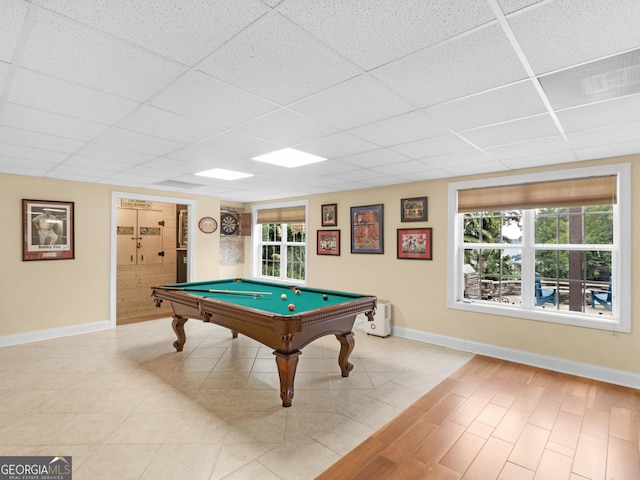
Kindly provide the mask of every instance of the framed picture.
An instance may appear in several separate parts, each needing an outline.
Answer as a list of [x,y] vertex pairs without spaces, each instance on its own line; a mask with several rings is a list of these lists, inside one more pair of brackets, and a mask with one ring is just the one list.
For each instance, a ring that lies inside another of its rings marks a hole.
[[317,230],[317,255],[329,255],[340,256],[340,230]]
[[401,221],[404,222],[427,221],[428,216],[427,197],[415,197],[409,198],[401,199]]
[[397,259],[403,259],[432,260],[432,228],[418,228],[414,229],[397,229]]
[[337,226],[337,204],[326,204],[321,206],[322,226]]
[[23,261],[69,259],[75,258],[74,249],[74,202],[68,202],[33,200],[23,199],[22,204],[23,228]]
[[380,254],[384,253],[383,238],[383,204],[369,206],[351,207],[351,253],[367,253]]

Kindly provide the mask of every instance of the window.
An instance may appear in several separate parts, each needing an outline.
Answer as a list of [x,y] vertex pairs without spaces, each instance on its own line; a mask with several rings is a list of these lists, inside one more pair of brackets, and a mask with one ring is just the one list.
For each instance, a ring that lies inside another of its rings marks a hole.
[[450,272],[448,299],[451,308],[619,331],[630,331],[630,166],[625,164],[454,183],[449,186],[450,236],[455,242],[449,253]]
[[253,207],[253,218],[255,219],[253,239],[254,239],[253,273],[255,277],[278,281],[285,281],[293,283],[306,284],[307,254],[307,231],[306,222],[307,202],[303,203],[290,203],[270,205],[258,205]]

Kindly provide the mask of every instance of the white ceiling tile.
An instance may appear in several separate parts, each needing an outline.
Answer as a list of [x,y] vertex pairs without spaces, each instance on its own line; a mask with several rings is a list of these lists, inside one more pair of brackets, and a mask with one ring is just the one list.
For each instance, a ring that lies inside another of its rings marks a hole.
[[21,66],[121,96],[140,101],[146,100],[160,89],[166,86],[186,71],[186,67],[158,56],[149,52],[45,10],[39,10],[20,59]]
[[539,94],[530,80],[526,80],[488,91],[428,108],[425,111],[436,120],[456,131],[517,119],[546,112],[546,108]]
[[145,105],[134,112],[125,119],[118,123],[119,127],[135,131],[184,143],[191,143],[196,142],[221,132],[222,128],[211,124],[163,110],[151,106]]
[[484,28],[428,48],[383,66],[370,72],[375,76],[420,107],[425,107],[486,90],[526,78],[526,73],[520,61],[514,52],[506,36],[498,25],[493,24]]
[[550,136],[556,136],[560,133],[556,125],[549,114],[544,114],[488,126],[460,132],[460,135],[467,139],[473,144],[480,147],[486,147],[512,143]]
[[339,133],[331,135],[298,145],[296,148],[303,151],[329,159],[343,157],[363,152],[377,149],[378,147],[346,133]]
[[421,171],[430,170],[432,169],[432,167],[421,162],[414,160],[409,161],[387,165],[386,166],[374,167],[373,170],[388,175],[394,175],[409,174]]
[[77,153],[83,156],[107,161],[117,163],[123,163],[131,165],[140,164],[155,158],[157,155],[139,152],[118,147],[94,143],[89,143],[82,147]]
[[557,0],[550,2],[542,2],[539,7],[530,9],[509,17],[508,21],[529,62],[536,73],[540,74],[638,47],[639,43],[640,3],[636,0]]
[[131,163],[118,161],[113,159],[99,159],[77,154],[74,154],[64,161],[64,165],[80,166],[88,168],[95,168],[102,171],[107,171],[111,173],[126,169],[131,167]]
[[392,150],[414,159],[419,159],[469,150],[470,145],[458,136],[451,134],[436,137],[394,146]]
[[286,109],[281,109],[236,128],[236,130],[246,134],[279,144],[289,146],[308,141],[314,138],[336,133],[336,129],[325,124]]
[[[194,165],[199,165],[203,167],[211,166],[209,168],[220,167],[226,164],[228,165],[234,158],[238,158],[225,153],[215,151],[209,148],[202,148],[198,146],[188,146],[165,155],[169,158],[184,161]],[[208,168],[203,168],[201,169],[204,170]]]
[[311,117],[343,129],[347,129],[371,123],[390,117],[413,110],[412,106],[367,75],[360,75],[297,103],[291,106],[291,109]]
[[578,160],[589,160],[629,155],[637,155],[640,150],[640,141],[635,141],[631,142],[628,142],[612,144],[581,149],[576,149],[576,156]]
[[36,72],[18,68],[11,88],[8,94],[8,101],[39,109],[102,123],[114,123],[136,108],[140,103],[66,81],[53,78]]
[[39,149],[70,153],[74,152],[84,145],[85,142],[73,139],[65,138],[17,129],[3,126],[0,126],[0,143],[6,143],[14,145],[20,145]]
[[381,146],[390,146],[410,142],[441,135],[448,133],[447,129],[436,122],[420,111],[413,111],[408,113],[392,117],[376,122],[349,130],[349,133]]
[[383,0],[372,0],[365,2],[352,2],[341,0],[318,1],[314,0],[300,0],[293,2],[286,2],[280,12],[362,67],[367,70],[391,61],[429,46],[488,22],[495,18],[488,4],[483,0],[466,0],[463,9],[454,2],[426,2],[422,0],[412,0],[390,2]]
[[446,178],[450,178],[454,175],[441,169],[431,169],[433,170],[428,170],[414,173],[414,174],[403,175],[399,176],[413,182],[424,181],[436,180]]
[[270,15],[253,25],[240,36],[235,38],[202,63],[198,68],[216,77],[278,103],[284,105],[314,93],[358,75],[360,70],[322,45],[315,39],[280,15]]
[[191,0],[187,2],[177,2],[169,0],[139,0],[135,2],[100,2],[100,8],[89,8],[82,2],[63,0],[35,0],[34,2],[63,15],[160,54],[191,66],[234,36],[270,9],[260,3],[232,0]]
[[0,92],[4,91],[5,86],[8,79],[9,68],[9,64],[4,62],[0,61]]
[[503,13],[506,14],[512,13],[523,8],[533,5],[544,0],[497,0],[500,7]]
[[183,147],[184,144],[165,139],[144,134],[116,127],[112,127],[94,139],[94,143],[132,150],[153,155],[163,155]]
[[573,148],[580,149],[627,142],[635,142],[640,141],[640,123],[630,123],[626,124],[586,131],[579,132],[568,134],[567,136]]
[[500,162],[494,161],[489,161],[487,162],[478,163],[471,165],[467,165],[455,167],[449,167],[443,168],[444,171],[449,173],[454,176],[475,175],[509,170],[509,168]]
[[588,105],[564,110],[557,112],[557,116],[566,133],[595,129],[612,125],[617,125],[640,121],[640,94],[623,97]]
[[470,150],[468,151],[433,157],[422,160],[422,163],[429,166],[433,169],[438,168],[444,168],[465,166],[488,162],[492,160],[489,156],[478,150]]
[[518,142],[491,147],[486,148],[485,151],[493,158],[497,160],[507,160],[509,159],[556,152],[562,152],[570,150],[566,140],[561,135],[543,138],[531,140],[523,142]]
[[17,158],[0,155],[0,170],[2,173],[18,175],[37,176],[43,176],[55,166],[55,163],[41,161],[21,158]]
[[58,163],[68,157],[68,153],[64,153],[55,151],[41,149],[18,145],[13,145],[4,143],[0,143],[0,155],[17,159],[35,160],[40,161]]
[[151,104],[180,114],[229,128],[245,122],[276,109],[276,105],[200,72],[193,71],[181,78],[151,101]]
[[231,159],[245,159],[283,148],[282,145],[264,141],[235,131],[226,131],[200,143],[198,147],[207,148],[227,154]]
[[71,164],[66,162],[56,166],[47,173],[47,177],[74,179],[82,181],[90,181],[95,182],[112,175],[113,171],[109,169],[103,169],[93,165]]
[[[398,176],[384,175],[380,177],[367,179],[362,181],[365,185],[372,187],[379,187],[393,185],[397,185],[405,183],[409,183],[415,181],[415,177],[413,178],[408,178],[404,177],[400,174],[396,175]],[[420,171],[415,173],[421,173]]]
[[396,152],[386,149],[377,149],[339,158],[340,161],[348,164],[364,168],[369,168],[386,165],[405,162],[409,160],[409,158]]
[[0,12],[3,12],[0,16],[0,61],[5,61],[10,63],[13,59],[15,49],[18,43],[23,25],[28,11],[28,6],[24,1],[14,0],[0,0]]
[[36,132],[63,137],[89,141],[106,129],[106,125],[39,110],[7,102],[2,110],[0,114],[0,124],[6,126]]
[[547,165],[561,164],[566,163],[575,162],[576,158],[572,151],[564,151],[558,152],[546,153],[524,157],[521,157],[508,160],[503,160],[500,162],[512,169],[517,169],[537,167]]

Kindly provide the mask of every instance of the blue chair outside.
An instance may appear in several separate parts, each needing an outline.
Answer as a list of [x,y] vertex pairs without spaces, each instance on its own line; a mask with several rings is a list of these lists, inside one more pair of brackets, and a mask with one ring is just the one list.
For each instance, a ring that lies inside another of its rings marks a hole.
[[599,290],[591,289],[591,302],[592,308],[596,308],[596,304],[600,304],[605,308],[610,311],[612,310],[612,285],[610,277],[607,290]]
[[552,302],[555,306],[557,303],[557,288],[542,288],[540,275],[537,272],[535,275],[535,297],[536,299],[535,306],[541,306],[548,302]]

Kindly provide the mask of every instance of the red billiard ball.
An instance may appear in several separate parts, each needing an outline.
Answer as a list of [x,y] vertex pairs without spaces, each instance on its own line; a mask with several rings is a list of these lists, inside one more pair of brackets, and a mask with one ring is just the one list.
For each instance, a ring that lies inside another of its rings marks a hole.
[[288,305],[288,310],[293,311],[295,307],[294,304],[292,304],[292,303]]

